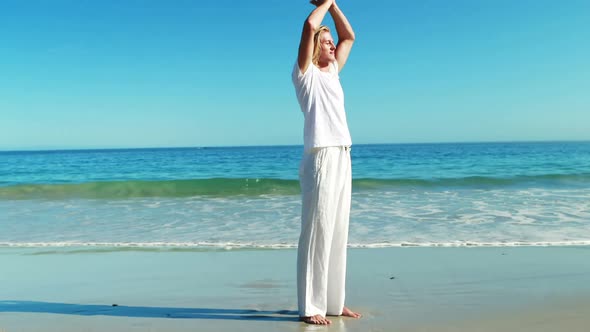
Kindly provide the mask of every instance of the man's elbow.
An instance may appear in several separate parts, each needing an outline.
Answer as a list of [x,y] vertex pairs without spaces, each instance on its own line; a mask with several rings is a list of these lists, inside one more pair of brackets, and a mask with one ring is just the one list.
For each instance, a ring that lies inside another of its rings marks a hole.
[[347,37],[347,38],[350,42],[354,42],[355,40],[355,34],[352,30]]
[[355,40],[355,36],[354,33],[351,33],[341,38],[339,38],[339,42],[345,42],[349,44],[353,44]]
[[316,23],[309,19],[307,19],[304,24],[304,30],[307,30],[312,32],[313,33],[319,28],[319,24]]

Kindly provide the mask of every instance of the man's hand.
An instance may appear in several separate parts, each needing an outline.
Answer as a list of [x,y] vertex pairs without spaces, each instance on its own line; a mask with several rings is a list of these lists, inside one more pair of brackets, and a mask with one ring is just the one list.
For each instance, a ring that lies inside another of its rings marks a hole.
[[329,3],[330,5],[331,6],[334,2],[334,0],[311,0],[310,3],[314,5],[319,7],[319,6],[324,4],[325,3]]

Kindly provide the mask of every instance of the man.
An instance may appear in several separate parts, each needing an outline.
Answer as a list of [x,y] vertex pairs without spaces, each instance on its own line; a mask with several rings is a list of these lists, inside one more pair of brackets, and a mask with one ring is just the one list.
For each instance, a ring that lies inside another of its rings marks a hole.
[[[309,324],[327,325],[331,323],[325,315],[344,316],[358,318],[362,316],[344,306],[345,292],[346,253],[351,194],[351,171],[350,152],[351,140],[346,119],[343,91],[339,81],[339,73],[345,65],[355,38],[352,27],[334,0],[313,0],[312,4],[316,6],[304,23],[297,60],[292,77],[299,103],[304,114],[304,154],[300,168],[300,183],[302,191],[302,222],[297,261],[298,306],[300,319]],[[338,45],[335,44],[328,28],[320,25],[328,11],[333,18],[338,36]]]

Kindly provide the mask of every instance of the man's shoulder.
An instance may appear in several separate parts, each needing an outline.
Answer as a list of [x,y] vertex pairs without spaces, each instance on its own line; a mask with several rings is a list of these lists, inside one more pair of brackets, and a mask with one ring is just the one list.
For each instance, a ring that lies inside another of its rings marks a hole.
[[320,69],[318,69],[314,64],[310,63],[308,67],[303,72],[299,67],[298,62],[296,61],[293,67],[292,76],[293,83],[297,86],[298,85],[304,85],[307,83],[305,82],[310,82],[315,76],[315,72]]
[[335,72],[337,75],[339,70],[339,65],[337,60],[336,60],[332,62],[331,61],[332,68]]

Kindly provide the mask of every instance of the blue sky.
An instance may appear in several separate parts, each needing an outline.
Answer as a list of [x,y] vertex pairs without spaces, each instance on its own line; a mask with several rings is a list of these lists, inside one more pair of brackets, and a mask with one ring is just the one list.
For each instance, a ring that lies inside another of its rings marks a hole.
[[[39,149],[302,144],[302,119],[289,76],[296,58],[302,23],[313,7],[304,0],[234,1],[77,0],[3,1],[0,18],[0,149]],[[354,27],[357,38],[346,68],[341,72],[350,129],[355,143],[457,142],[468,141],[590,140],[590,2],[585,0],[434,0],[376,1],[340,0],[339,4]]]

